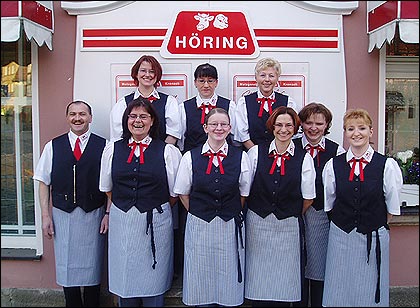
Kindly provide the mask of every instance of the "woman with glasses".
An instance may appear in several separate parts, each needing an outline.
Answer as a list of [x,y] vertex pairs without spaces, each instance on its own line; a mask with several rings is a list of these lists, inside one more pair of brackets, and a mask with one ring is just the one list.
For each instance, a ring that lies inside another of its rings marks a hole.
[[198,306],[216,305],[227,306],[238,306],[243,303],[244,279],[244,231],[242,209],[250,188],[249,163],[247,155],[244,151],[228,144],[226,139],[231,130],[230,119],[227,111],[222,108],[214,108],[206,115],[203,126],[207,139],[205,143],[186,152],[182,157],[175,184],[174,190],[179,196],[188,213],[185,230],[185,238],[183,284],[183,301],[185,305]]
[[171,288],[173,272],[173,225],[171,207],[176,201],[176,194],[172,191],[181,155],[178,149],[173,144],[168,144],[157,138],[159,123],[158,115],[149,100],[139,97],[130,102],[124,112],[122,119],[123,132],[122,139],[112,142],[105,148],[102,156],[99,188],[108,195],[112,202],[109,209],[108,266],[110,292],[119,296],[119,307],[140,307],[141,302],[144,307],[164,307],[164,293]]
[[305,151],[294,144],[292,137],[297,133],[300,123],[297,113],[290,107],[281,106],[273,111],[266,123],[266,128],[274,135],[274,139],[268,143],[262,143],[252,147],[248,152],[251,168],[251,179],[253,179],[250,193],[247,201],[248,209],[246,217],[246,257],[245,298],[250,299],[253,307],[265,307],[269,306],[284,307],[289,307],[291,302],[299,302],[301,298],[301,237],[302,215],[311,204],[315,196],[315,178],[316,174],[312,157]]
[[158,138],[173,145],[181,136],[180,116],[178,102],[174,96],[165,94],[157,90],[162,76],[162,68],[157,59],[150,55],[142,55],[133,66],[131,70],[131,76],[137,88],[134,92],[120,98],[112,108],[110,115],[110,141],[121,139],[123,130],[122,126],[122,117],[128,103],[137,98],[142,97],[148,99],[156,110],[159,120]]
[[[180,149],[184,153],[196,147],[204,144],[207,139],[207,135],[203,127],[205,117],[211,109],[218,107],[225,109],[228,113],[231,120],[234,120],[235,102],[221,96],[217,95],[215,91],[218,85],[218,73],[216,67],[208,63],[198,65],[194,73],[194,84],[198,92],[197,96],[185,101],[180,105],[181,121],[181,138],[177,144]],[[187,214],[184,207],[178,206],[179,218],[179,227],[175,232],[175,273],[177,276],[182,273],[185,225],[186,218]],[[231,144],[231,132],[227,137],[228,143]],[[234,123],[230,122],[231,131],[233,132],[234,128]]]
[[234,140],[243,144],[246,150],[250,149],[253,145],[265,142],[272,141],[273,135],[270,131],[266,129],[266,121],[275,109],[281,106],[287,106],[299,111],[297,104],[289,96],[273,91],[278,85],[281,69],[281,65],[277,60],[270,58],[263,58],[256,63],[255,70],[255,78],[258,88],[256,92],[240,97],[237,103],[235,115],[235,122],[236,128],[234,132]]

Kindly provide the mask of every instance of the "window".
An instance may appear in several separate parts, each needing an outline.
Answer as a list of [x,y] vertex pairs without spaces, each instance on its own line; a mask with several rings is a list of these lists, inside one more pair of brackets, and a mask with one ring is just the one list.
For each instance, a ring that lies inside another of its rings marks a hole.
[[17,42],[1,42],[1,63],[2,67],[1,80],[1,209],[1,224],[2,248],[37,248],[37,223],[35,207],[35,187],[33,179],[34,159],[34,144],[38,142],[34,135],[32,123],[33,119],[33,99],[32,95],[33,75],[33,60],[37,54],[37,48],[35,44],[27,40],[23,32]]

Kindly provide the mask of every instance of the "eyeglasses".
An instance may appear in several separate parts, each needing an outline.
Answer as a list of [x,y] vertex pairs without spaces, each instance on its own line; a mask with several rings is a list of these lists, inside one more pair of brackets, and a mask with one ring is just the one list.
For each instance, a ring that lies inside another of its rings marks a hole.
[[285,125],[281,123],[274,123],[274,125],[273,123],[274,127],[280,128],[280,129],[284,127],[289,130],[293,129],[294,127],[294,125],[289,123],[285,124]]
[[139,70],[138,72],[143,75],[146,75],[148,73],[151,75],[155,75],[156,71],[155,73],[155,70],[139,69]]
[[214,84],[217,80],[215,79],[207,79],[209,80],[201,79],[197,79],[196,82],[201,85],[204,85],[206,82],[210,85]]
[[141,120],[148,120],[146,119],[151,118],[151,115],[145,114],[139,114],[141,115],[133,114],[129,114],[128,117],[129,119],[136,120],[138,117]]
[[219,125],[224,129],[228,128],[229,126],[230,128],[230,124],[226,123],[207,123],[209,124],[205,124],[212,129],[216,129]]

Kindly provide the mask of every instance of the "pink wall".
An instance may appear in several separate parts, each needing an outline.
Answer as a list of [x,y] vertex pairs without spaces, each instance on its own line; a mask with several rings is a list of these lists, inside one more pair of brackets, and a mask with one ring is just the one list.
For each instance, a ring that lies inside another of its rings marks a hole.
[[[39,49],[39,74],[40,144],[42,149],[47,141],[54,137],[67,131],[68,127],[65,121],[65,107],[73,99],[73,77],[75,57],[76,17],[68,15],[65,11],[61,9],[59,1],[54,1],[55,27],[55,33],[53,39],[53,51],[49,51],[45,46]],[[348,90],[348,108],[365,107],[370,113],[374,122],[374,134],[373,141],[377,145],[378,117],[379,54],[377,50],[369,54],[367,50],[368,42],[366,31],[366,2],[360,1],[358,9],[349,16],[344,17],[345,58]],[[419,286],[419,269],[419,239],[418,225],[409,227],[391,226],[390,281],[391,286]],[[53,242],[49,240],[44,240],[44,254],[41,261],[1,261],[2,270],[1,279],[1,288],[48,288],[59,289],[55,282],[55,272]],[[106,286],[106,272],[104,276]]]

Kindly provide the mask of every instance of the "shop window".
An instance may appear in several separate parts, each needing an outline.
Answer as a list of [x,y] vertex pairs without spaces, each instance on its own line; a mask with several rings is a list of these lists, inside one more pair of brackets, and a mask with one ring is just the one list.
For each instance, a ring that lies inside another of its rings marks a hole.
[[386,81],[385,86],[386,90],[385,109],[385,153],[395,158],[399,164],[403,174],[404,184],[402,195],[402,199],[403,205],[419,205],[419,177],[420,173],[419,160],[419,53],[419,44],[405,44],[397,38],[387,47],[386,70]]
[[32,71],[31,44],[23,34],[17,42],[1,42],[1,63],[2,67],[1,80],[1,199],[1,213],[2,235],[27,236],[35,236],[35,225],[33,169],[33,143],[32,118]]

